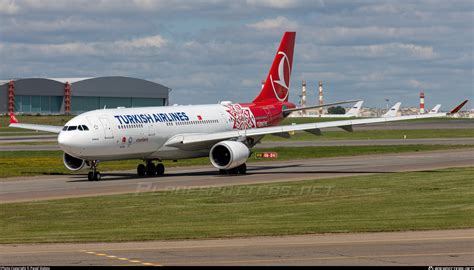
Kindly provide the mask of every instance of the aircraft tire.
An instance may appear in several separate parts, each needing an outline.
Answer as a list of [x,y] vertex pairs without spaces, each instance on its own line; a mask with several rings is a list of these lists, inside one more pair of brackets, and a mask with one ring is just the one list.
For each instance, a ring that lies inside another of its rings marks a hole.
[[101,176],[100,172],[96,171],[97,172],[90,171],[88,174],[88,180],[91,181],[99,181],[101,180]]
[[149,176],[156,176],[157,172],[157,169],[155,165],[151,162],[149,162],[146,166],[146,175]]
[[156,174],[159,176],[163,176],[165,172],[165,168],[163,164],[162,163],[158,163],[156,166]]
[[237,166],[238,172],[239,174],[244,175],[246,174],[247,168],[246,164],[244,162],[243,164],[238,167]]
[[238,167],[234,168],[228,170],[228,174],[234,175],[239,174],[239,172]]
[[145,176],[146,174],[146,168],[144,164],[139,164],[137,167],[137,174],[140,176]]

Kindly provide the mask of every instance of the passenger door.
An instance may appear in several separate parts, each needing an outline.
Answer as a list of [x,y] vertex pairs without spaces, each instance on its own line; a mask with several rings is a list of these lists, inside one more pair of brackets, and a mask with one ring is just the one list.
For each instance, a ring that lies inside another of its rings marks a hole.
[[99,118],[99,119],[101,123],[104,130],[105,135],[104,138],[107,139],[112,139],[114,138],[113,133],[112,126],[107,116],[105,115],[100,117]]
[[93,116],[86,117],[89,122],[91,126],[91,129],[90,129],[93,135],[92,137],[92,141],[99,141],[100,139],[105,137],[105,131],[104,131],[101,123],[98,118]]

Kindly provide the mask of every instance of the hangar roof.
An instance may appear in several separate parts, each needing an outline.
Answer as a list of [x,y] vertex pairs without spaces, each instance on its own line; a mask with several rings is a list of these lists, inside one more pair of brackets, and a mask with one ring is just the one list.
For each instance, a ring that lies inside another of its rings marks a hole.
[[[167,98],[171,89],[163,85],[147,80],[129,77],[117,76],[109,76],[107,77],[64,78],[27,78],[13,79],[15,82],[15,93],[21,95],[64,95],[64,89],[63,84],[67,82],[71,83],[71,96],[93,96],[116,97],[140,97]],[[11,80],[0,80],[0,86],[7,83]]]

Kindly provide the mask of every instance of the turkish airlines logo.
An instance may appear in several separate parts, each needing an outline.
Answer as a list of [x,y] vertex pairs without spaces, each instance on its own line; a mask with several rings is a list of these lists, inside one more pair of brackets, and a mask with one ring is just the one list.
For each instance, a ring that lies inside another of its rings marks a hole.
[[[279,51],[277,55],[282,55],[278,67],[278,80],[274,80],[272,76],[272,74],[270,74],[270,78],[273,90],[275,95],[278,100],[282,102],[286,100],[288,96],[289,92],[289,86],[285,76],[285,62],[287,67],[288,73],[288,81],[291,73],[291,69],[289,60],[287,56],[284,52]],[[278,84],[277,86],[274,84]]]

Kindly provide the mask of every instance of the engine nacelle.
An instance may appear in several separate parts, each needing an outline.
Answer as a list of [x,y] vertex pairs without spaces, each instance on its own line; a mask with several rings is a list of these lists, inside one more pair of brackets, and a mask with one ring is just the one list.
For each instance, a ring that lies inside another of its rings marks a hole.
[[63,162],[66,168],[72,171],[77,171],[82,169],[86,163],[86,161],[72,156],[66,153],[64,153],[63,158]]
[[231,169],[236,167],[246,162],[250,154],[249,148],[244,144],[240,142],[232,141],[223,141],[216,144],[211,148],[210,153],[210,160],[213,166],[219,169]]

